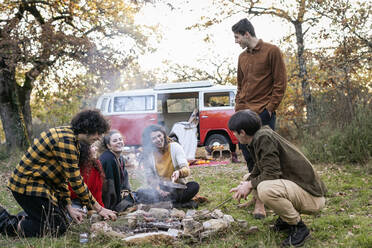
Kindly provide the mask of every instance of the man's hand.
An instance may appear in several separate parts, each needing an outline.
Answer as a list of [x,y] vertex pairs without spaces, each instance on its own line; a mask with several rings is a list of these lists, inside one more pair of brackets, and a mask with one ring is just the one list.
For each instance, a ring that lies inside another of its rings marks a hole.
[[180,175],[180,171],[179,170],[175,170],[177,171],[174,171],[171,177],[171,181],[174,183],[179,179]]
[[245,182],[241,182],[239,186],[231,189],[230,192],[231,193],[235,192],[233,196],[234,199],[238,200],[239,204],[240,203],[240,199],[245,198],[243,199],[247,199],[247,197],[251,191],[252,190],[252,186],[251,181],[243,181]]
[[110,219],[114,221],[118,218],[117,217],[116,212],[109,209],[103,208],[102,206],[102,209],[97,213],[105,219],[103,220],[107,220]]
[[105,208],[101,206],[97,201],[93,206],[94,209],[97,213],[98,214],[104,218],[104,220],[106,220],[110,219],[115,221],[117,218],[116,212]]
[[69,214],[74,221],[79,224],[81,223],[86,215],[84,211],[80,209],[72,207],[71,205],[67,205],[66,207]]

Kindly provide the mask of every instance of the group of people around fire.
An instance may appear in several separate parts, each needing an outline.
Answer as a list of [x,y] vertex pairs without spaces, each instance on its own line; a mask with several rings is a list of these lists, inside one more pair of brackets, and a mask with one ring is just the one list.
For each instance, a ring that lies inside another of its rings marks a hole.
[[[129,180],[129,176],[122,153],[125,143],[125,138],[118,130],[110,130],[109,124],[99,110],[83,110],[74,117],[69,126],[56,127],[42,133],[39,138],[34,140],[11,175],[7,186],[14,198],[24,211],[17,215],[12,215],[0,205],[0,233],[30,237],[40,237],[46,234],[61,235],[66,231],[72,220],[80,224],[85,216],[84,206],[89,210],[94,210],[105,220],[116,220],[118,213],[137,203],[145,203],[149,204],[164,201],[171,201],[175,207],[188,208],[196,208],[199,183],[192,181],[186,182],[191,173],[187,160],[181,145],[168,138],[163,127],[156,125],[151,125],[145,128],[142,135],[143,151],[141,160],[148,186],[132,192]],[[311,214],[319,212],[325,205],[326,188],[309,161],[296,147],[274,131],[275,127],[276,110],[284,95],[286,84],[286,71],[280,50],[275,46],[256,38],[253,26],[247,19],[242,19],[232,27],[236,42],[244,49],[238,60],[238,88],[235,105],[235,114],[230,118],[228,126],[237,138],[251,175],[230,191],[237,200],[246,199],[251,192],[255,206],[253,213],[255,219],[266,218],[265,206],[273,210],[278,217],[274,225],[274,231],[288,231],[288,237],[283,241],[282,246],[302,246],[311,233],[300,217],[302,213]],[[183,185],[182,189],[176,189],[162,183],[164,181]]]

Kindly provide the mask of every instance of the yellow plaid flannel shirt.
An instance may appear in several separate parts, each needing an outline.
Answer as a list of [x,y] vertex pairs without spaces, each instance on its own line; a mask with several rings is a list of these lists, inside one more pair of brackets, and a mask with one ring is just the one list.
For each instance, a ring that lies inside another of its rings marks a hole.
[[77,138],[74,134],[70,126],[64,126],[50,129],[48,132],[43,132],[40,138],[34,140],[33,144],[24,155],[12,174],[7,185],[9,189],[20,194],[24,194],[30,196],[44,197],[50,199],[54,205],[65,204],[61,206],[64,206],[71,203],[70,194],[68,187],[68,182],[83,204],[90,209],[96,201],[83,181],[80,172],[78,164],[79,160],[79,147]]

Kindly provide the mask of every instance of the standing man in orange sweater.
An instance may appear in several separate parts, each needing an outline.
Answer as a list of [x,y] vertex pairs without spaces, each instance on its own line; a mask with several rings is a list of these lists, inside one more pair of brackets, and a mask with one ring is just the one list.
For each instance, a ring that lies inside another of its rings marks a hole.
[[[285,92],[287,81],[286,70],[283,58],[280,50],[277,46],[264,42],[256,37],[254,27],[248,19],[244,18],[231,27],[234,34],[235,42],[245,49],[240,55],[238,60],[237,77],[237,85],[238,87],[235,102],[235,111],[249,109],[257,113],[260,117],[262,121],[262,125],[269,125],[271,129],[275,130],[276,113],[275,111],[281,102]],[[246,145],[238,144],[245,158],[249,172],[252,172],[254,163]],[[266,215],[264,205],[257,199],[253,214],[255,218],[264,218]]]

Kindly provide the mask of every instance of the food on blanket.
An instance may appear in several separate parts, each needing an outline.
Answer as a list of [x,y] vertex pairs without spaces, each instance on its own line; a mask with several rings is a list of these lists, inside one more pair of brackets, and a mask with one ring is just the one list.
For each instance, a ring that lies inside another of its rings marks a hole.
[[210,160],[198,160],[193,164],[199,164],[197,165],[202,164],[206,164],[210,163]]
[[224,145],[214,145],[212,148],[212,150],[221,150],[225,149]]

